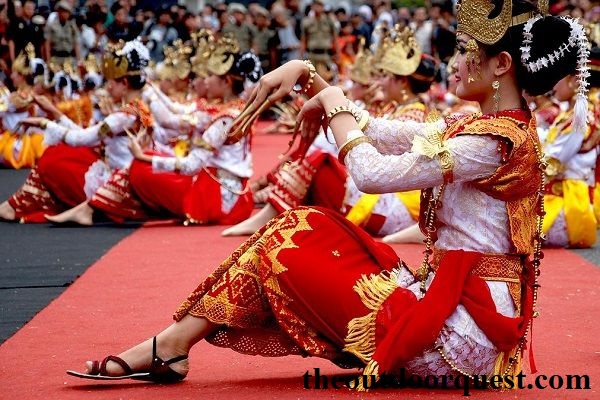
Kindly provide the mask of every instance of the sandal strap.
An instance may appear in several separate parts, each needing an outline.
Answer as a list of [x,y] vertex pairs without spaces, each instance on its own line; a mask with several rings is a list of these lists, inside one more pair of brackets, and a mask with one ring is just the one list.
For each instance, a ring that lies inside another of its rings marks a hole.
[[108,376],[107,369],[106,370],[107,364],[107,363],[111,361],[116,363],[124,370],[125,374],[125,375],[129,375],[133,374],[133,370],[130,367],[124,360],[116,356],[110,355],[105,358],[102,361],[100,365],[100,371],[99,375],[101,375]]
[[100,373],[100,362],[96,360],[95,360],[93,361],[92,362],[92,366],[90,371],[90,375],[99,375]]
[[184,360],[188,358],[188,354],[177,356],[166,361],[164,361],[159,357],[157,355],[157,340],[156,336],[152,338],[154,339],[153,340],[152,363],[153,369],[158,365],[162,364],[163,365],[168,365]]

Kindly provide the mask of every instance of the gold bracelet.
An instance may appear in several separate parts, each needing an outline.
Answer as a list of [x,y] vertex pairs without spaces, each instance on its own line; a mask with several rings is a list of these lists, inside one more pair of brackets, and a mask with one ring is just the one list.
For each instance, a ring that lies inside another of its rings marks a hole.
[[45,130],[47,127],[49,120],[44,118],[40,122],[40,128],[43,130]]
[[174,167],[174,171],[176,172],[180,172],[182,167],[181,162],[179,158],[176,158]]
[[342,145],[339,152],[338,157],[339,162],[343,165],[345,165],[345,158],[348,153],[355,147],[361,144],[366,143],[372,144],[373,142],[371,138],[366,136],[360,136],[355,138],[348,141]]
[[314,80],[316,73],[316,69],[310,60],[303,60],[303,63],[308,67],[309,75],[308,79],[306,83],[303,87],[297,83],[298,84],[294,85],[293,89],[296,93],[303,94],[308,92],[312,86],[314,82]]
[[365,132],[368,125],[370,121],[370,115],[368,111],[364,110],[361,112],[361,116],[359,121],[357,121],[358,125],[358,127],[361,131]]
[[348,113],[350,114],[357,120],[355,112],[350,108],[347,106],[337,106],[332,109],[326,116],[330,122],[332,118],[338,114],[343,113]]

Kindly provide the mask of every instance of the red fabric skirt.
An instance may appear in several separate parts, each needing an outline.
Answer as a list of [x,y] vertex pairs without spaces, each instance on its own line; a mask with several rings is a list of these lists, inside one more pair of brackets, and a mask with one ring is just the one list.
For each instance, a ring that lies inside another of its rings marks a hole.
[[85,147],[75,147],[64,144],[59,144],[48,148],[38,162],[38,171],[42,181],[47,188],[56,198],[67,206],[67,208],[71,208],[87,200],[84,190],[85,180],[85,174],[93,163],[101,158],[93,148]]
[[114,172],[108,181],[97,190],[90,200],[89,205],[95,209],[101,211],[114,222],[122,223],[127,220],[138,221],[143,221],[149,219],[141,203],[133,193],[129,180],[129,169],[122,169]]
[[86,197],[84,190],[85,174],[93,163],[99,159],[99,154],[89,147],[74,147],[63,144],[48,147],[39,161],[37,166],[33,168],[22,187],[9,198],[9,203],[16,213],[16,217],[22,222],[31,223],[45,223],[44,214],[54,215],[73,207],[85,201]]
[[[166,213],[184,219],[188,219],[193,222],[205,224],[234,224],[242,221],[250,216],[253,208],[253,204],[251,192],[247,191],[239,197],[232,210],[228,213],[222,212],[221,185],[209,175],[216,176],[217,170],[213,168],[208,168],[208,173],[205,169],[195,176],[189,176],[174,172],[163,172],[157,173],[153,171],[151,163],[134,160],[130,169],[130,182],[135,193],[148,208],[158,213]],[[243,188],[247,186],[247,179],[242,179]]]

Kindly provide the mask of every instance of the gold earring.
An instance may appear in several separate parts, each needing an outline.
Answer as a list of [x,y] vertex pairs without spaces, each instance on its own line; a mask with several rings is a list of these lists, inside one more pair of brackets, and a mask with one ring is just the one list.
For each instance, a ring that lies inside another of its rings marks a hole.
[[409,97],[406,89],[401,89],[400,92],[401,98],[401,102],[404,103],[408,100]]
[[[474,82],[480,78],[480,67],[479,48],[477,43],[474,39],[470,39],[467,43],[466,48],[467,54],[466,61],[469,73],[468,78],[468,83]],[[471,74],[473,68],[474,73],[472,76]]]
[[498,114],[497,113],[499,109],[500,96],[499,91],[500,83],[498,80],[494,80],[492,84],[492,87],[495,91],[493,95],[494,105],[494,114]]

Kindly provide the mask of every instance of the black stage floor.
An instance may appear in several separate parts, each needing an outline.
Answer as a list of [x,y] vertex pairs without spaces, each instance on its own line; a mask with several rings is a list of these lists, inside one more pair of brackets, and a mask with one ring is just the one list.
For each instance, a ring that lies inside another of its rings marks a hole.
[[[57,227],[45,224],[34,224],[28,225],[0,222],[0,343],[4,342],[36,314],[67,288],[71,283],[108,250],[123,238],[133,232],[138,225],[129,225],[121,226],[105,223],[92,228],[76,227]],[[29,170],[16,170],[0,169],[0,202],[5,200],[24,182]]]

